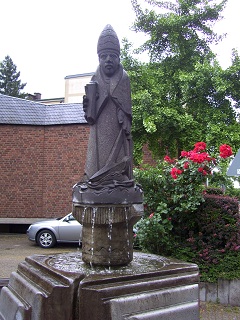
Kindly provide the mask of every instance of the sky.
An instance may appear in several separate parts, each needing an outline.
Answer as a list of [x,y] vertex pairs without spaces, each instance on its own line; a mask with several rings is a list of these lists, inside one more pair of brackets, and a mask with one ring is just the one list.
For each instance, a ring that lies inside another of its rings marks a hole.
[[[9,0],[1,2],[1,11],[0,28],[1,32],[0,49],[0,61],[3,61],[6,55],[10,56],[20,72],[20,78],[23,83],[27,83],[24,91],[32,94],[36,92],[42,93],[42,99],[64,97],[65,87],[64,78],[69,75],[94,72],[98,64],[98,59],[96,50],[98,38],[105,25],[111,24],[121,41],[124,36],[137,47],[146,39],[144,35],[130,30],[135,18],[134,12],[131,5],[131,0],[22,0]],[[215,25],[215,29],[219,34],[228,33],[223,42],[213,49],[217,55],[219,61],[223,68],[230,66],[232,48],[240,49],[240,39],[239,35],[240,25],[240,0],[229,0],[223,13],[224,19]]]

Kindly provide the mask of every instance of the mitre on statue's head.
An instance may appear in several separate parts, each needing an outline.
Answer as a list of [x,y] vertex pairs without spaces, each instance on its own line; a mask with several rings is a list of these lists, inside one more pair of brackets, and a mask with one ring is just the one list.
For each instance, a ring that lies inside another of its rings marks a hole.
[[99,56],[103,51],[108,50],[116,51],[117,55],[120,55],[120,45],[119,40],[116,33],[112,27],[112,26],[108,24],[105,27],[101,33],[98,41],[97,48],[97,52]]

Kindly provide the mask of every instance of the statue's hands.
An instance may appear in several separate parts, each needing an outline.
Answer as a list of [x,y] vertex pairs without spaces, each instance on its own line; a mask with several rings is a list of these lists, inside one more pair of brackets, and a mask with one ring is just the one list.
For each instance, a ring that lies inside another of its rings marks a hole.
[[121,125],[122,123],[122,127],[126,134],[129,135],[131,131],[131,122],[128,116],[120,109],[118,111],[118,120]]

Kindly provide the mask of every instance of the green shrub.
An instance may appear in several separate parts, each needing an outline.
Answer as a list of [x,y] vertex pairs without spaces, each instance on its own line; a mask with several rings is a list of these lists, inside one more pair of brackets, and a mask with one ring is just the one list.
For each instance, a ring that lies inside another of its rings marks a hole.
[[[232,278],[234,274],[236,278],[240,273],[240,264],[235,263],[240,260],[240,217],[237,199],[228,196],[224,196],[205,194],[204,197],[205,201],[199,206],[198,210],[194,213],[195,217],[195,224],[193,228],[187,224],[185,227],[188,233],[189,237],[184,240],[182,237],[178,244],[178,247],[174,255],[180,259],[184,257],[186,260],[197,263],[201,272],[202,280],[209,281],[209,279],[214,282],[218,277],[227,278]],[[229,262],[226,269],[226,261],[230,261]]]
[[[135,170],[136,180],[142,184],[144,190],[145,202],[144,206],[145,216],[137,225],[138,232],[136,239],[136,243],[142,250],[158,254],[175,257],[186,261],[198,263],[202,279],[216,280],[216,276],[227,277],[232,277],[240,272],[240,264],[237,269],[235,261],[239,261],[240,249],[240,219],[237,199],[223,195],[223,190],[219,188],[206,188],[204,184],[212,169],[221,159],[217,160],[204,151],[205,143],[197,143],[192,151],[188,152],[184,151],[180,160],[172,159],[165,157],[165,161],[159,161],[156,167],[148,167]],[[231,154],[227,145],[222,149],[227,151],[222,160]],[[225,258],[229,261],[228,269],[222,270],[225,265]]]
[[135,246],[139,246],[142,250],[150,252],[159,254],[163,252],[166,254],[172,254],[173,243],[174,239],[171,234],[172,227],[171,218],[163,218],[161,214],[157,212],[151,214],[144,219],[140,220],[137,225],[137,229],[138,229]]

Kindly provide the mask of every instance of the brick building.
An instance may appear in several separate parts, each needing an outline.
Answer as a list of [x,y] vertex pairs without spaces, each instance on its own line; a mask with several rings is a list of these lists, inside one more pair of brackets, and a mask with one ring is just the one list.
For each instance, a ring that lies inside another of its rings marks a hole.
[[[89,127],[85,120],[81,103],[63,103],[50,105],[0,94],[0,231],[2,225],[29,224],[41,219],[61,217],[71,211],[72,205],[72,186],[83,178],[89,131]],[[152,162],[151,153],[144,147],[144,163]]]
[[50,218],[63,216],[71,211],[72,186],[82,178],[88,141],[89,127],[84,118],[82,107],[80,103],[48,105],[27,100],[12,97],[0,94],[0,223],[30,223],[40,218]]

